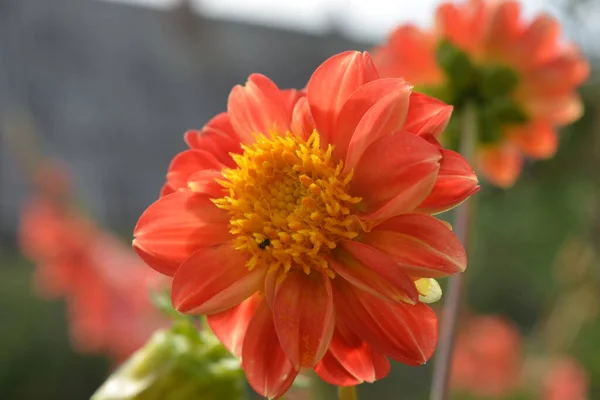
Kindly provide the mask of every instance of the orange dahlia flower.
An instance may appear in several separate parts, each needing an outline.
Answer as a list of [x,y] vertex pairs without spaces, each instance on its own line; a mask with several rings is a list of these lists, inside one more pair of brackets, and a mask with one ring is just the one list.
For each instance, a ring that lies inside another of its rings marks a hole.
[[477,179],[467,162],[457,153],[441,148],[435,138],[445,127],[452,108],[435,99],[412,92],[412,86],[401,79],[380,79],[368,53],[345,52],[328,59],[314,72],[305,91],[281,90],[265,76],[252,74],[245,86],[235,86],[230,95],[226,112],[215,117],[200,131],[186,132],[185,139],[190,148],[176,156],[171,163],[162,197],[143,213],[135,229],[134,249],[151,267],[173,278],[172,299],[175,309],[187,314],[208,314],[208,322],[219,339],[240,358],[251,387],[265,397],[277,397],[285,393],[302,367],[315,369],[322,378],[335,385],[352,385],[385,377],[391,368],[386,356],[411,365],[423,364],[431,355],[437,342],[437,321],[434,312],[424,303],[438,299],[442,292],[434,279],[464,271],[466,264],[465,250],[447,225],[430,215],[457,205],[478,190]]
[[[528,23],[521,19],[519,3],[515,1],[468,0],[460,4],[446,3],[437,8],[436,29],[429,32],[410,25],[398,27],[391,35],[388,42],[374,51],[374,60],[383,77],[404,77],[416,85],[418,90],[432,94],[455,106],[458,111],[468,102],[476,104],[479,109],[480,134],[477,166],[490,182],[501,187],[508,187],[514,183],[521,171],[523,155],[535,159],[552,157],[557,148],[556,127],[574,122],[582,113],[582,104],[575,90],[589,75],[589,65],[574,45],[559,41],[559,23],[545,14]],[[458,129],[451,129],[445,137],[454,145],[458,140]]]

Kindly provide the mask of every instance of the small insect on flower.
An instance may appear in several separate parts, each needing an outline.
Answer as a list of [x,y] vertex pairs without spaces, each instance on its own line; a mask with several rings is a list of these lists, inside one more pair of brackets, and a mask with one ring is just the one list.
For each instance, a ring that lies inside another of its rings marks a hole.
[[265,249],[272,243],[268,237],[267,239],[265,239],[259,244],[259,248],[264,250]]

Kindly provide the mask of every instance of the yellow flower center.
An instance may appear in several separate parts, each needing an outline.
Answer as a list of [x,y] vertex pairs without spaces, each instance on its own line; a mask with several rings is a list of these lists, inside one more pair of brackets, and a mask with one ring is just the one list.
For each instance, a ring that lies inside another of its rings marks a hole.
[[237,250],[249,252],[250,257],[246,267],[251,268],[268,266],[272,271],[281,268],[286,272],[293,268],[301,268],[307,275],[314,269],[324,271],[331,279],[336,275],[328,266],[325,256],[335,249],[340,240],[357,238],[359,229],[358,221],[351,210],[362,199],[348,194],[347,189],[353,174],[342,174],[343,163],[332,161],[332,145],[322,150],[319,135],[315,130],[306,142],[290,132],[284,136],[274,135],[267,137],[261,134],[253,145],[243,145],[243,154],[232,156],[238,168],[223,170],[224,179],[218,182],[229,191],[228,196],[213,200],[216,205],[230,212],[230,231],[235,237],[235,246]]

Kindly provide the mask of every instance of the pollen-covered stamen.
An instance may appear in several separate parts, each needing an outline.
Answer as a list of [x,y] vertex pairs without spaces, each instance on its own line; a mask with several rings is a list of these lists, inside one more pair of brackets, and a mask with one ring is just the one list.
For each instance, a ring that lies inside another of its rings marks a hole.
[[318,134],[315,130],[306,142],[289,132],[286,136],[273,135],[269,138],[260,134],[253,145],[243,146],[243,154],[232,156],[239,168],[223,170],[224,179],[218,182],[230,192],[228,196],[213,200],[217,206],[230,212],[230,232],[236,236],[235,249],[251,253],[247,268],[252,269],[258,266],[267,266],[273,270],[283,267],[286,272],[293,268],[301,268],[307,275],[314,269],[321,270],[331,278],[335,276],[324,258],[343,239],[353,239],[359,235],[359,225],[352,211],[361,198],[349,196],[347,189],[353,174],[342,174],[343,162],[335,163],[332,159],[332,148],[330,144],[325,150],[321,148]]

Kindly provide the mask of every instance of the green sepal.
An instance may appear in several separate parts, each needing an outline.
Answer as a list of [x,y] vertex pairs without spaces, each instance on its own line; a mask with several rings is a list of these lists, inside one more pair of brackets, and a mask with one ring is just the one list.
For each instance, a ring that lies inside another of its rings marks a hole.
[[512,93],[519,83],[519,77],[515,71],[508,67],[500,65],[485,65],[478,68],[480,76],[480,88],[482,96],[487,99],[494,99],[494,98],[506,96]]

